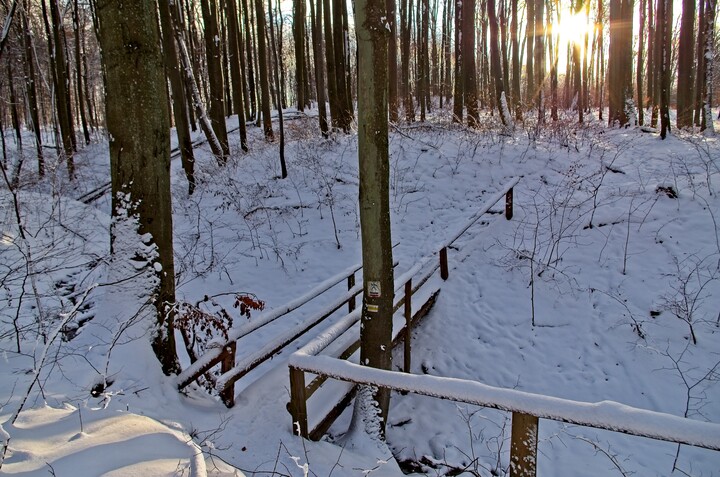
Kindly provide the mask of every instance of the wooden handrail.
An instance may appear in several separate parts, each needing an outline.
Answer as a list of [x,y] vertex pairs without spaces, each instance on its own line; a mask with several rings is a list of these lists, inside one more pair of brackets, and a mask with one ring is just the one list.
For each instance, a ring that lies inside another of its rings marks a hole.
[[720,424],[697,421],[664,413],[635,408],[609,401],[593,403],[581,402],[509,389],[489,386],[475,381],[425,375],[415,375],[366,367],[327,356],[312,356],[301,350],[291,355],[289,365],[292,373],[307,372],[357,384],[375,386],[513,412],[513,419],[524,419],[526,423],[518,426],[518,431],[512,430],[518,440],[527,442],[511,446],[535,454],[528,458],[510,460],[520,466],[514,475],[535,475],[522,466],[522,462],[536,461],[536,445],[526,439],[530,432],[537,436],[537,424],[530,419],[518,418],[519,414],[545,419],[654,439],[720,451]]
[[[521,179],[517,176],[507,183],[487,201],[479,211],[472,215],[469,221],[457,232],[442,244],[438,250],[439,260],[428,269],[427,265],[431,262],[431,257],[424,258],[395,280],[395,292],[405,289],[402,296],[394,305],[393,314],[402,307],[405,324],[400,332],[393,339],[393,347],[404,341],[404,357],[403,370],[409,374],[411,363],[411,331],[414,324],[429,311],[435,300],[437,292],[424,303],[416,314],[412,316],[412,297],[430,278],[439,267],[441,279],[447,280],[449,273],[447,249],[498,201],[505,197],[505,216],[508,221],[513,217],[513,188]],[[287,407],[293,418],[295,432],[304,437],[319,438],[341,411],[349,400],[350,393],[346,395],[321,422],[315,429],[309,429],[307,421],[307,401],[330,376],[320,373],[306,386],[304,376],[300,377],[302,371],[290,366],[291,390],[291,401]],[[349,313],[335,324],[326,330],[321,336],[307,344],[302,350],[310,355],[317,355],[359,321],[361,317],[359,310],[355,310],[354,303],[349,306]],[[347,359],[361,347],[358,338],[333,356],[343,360]],[[422,276],[416,277],[422,270],[426,270]],[[304,388],[298,387],[301,381]]]

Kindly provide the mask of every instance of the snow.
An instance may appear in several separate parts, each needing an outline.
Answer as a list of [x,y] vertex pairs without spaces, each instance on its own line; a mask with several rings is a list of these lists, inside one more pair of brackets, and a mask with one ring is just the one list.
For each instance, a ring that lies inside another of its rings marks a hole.
[[[497,202],[448,248],[449,280],[429,279],[428,289],[443,288],[431,312],[412,333],[412,375],[392,376],[393,384],[498,401],[555,418],[568,412],[576,420],[621,430],[631,426],[654,436],[717,445],[720,419],[718,313],[720,309],[719,148],[716,138],[675,131],[663,142],[655,132],[608,128],[592,119],[579,128],[569,115],[546,129],[519,123],[509,135],[494,117],[483,116],[480,132],[449,124],[450,111],[439,110],[429,123],[398,126],[391,136],[391,208],[398,291],[411,275],[416,283],[437,267],[437,250],[515,179],[513,220],[506,221]],[[229,409],[195,383],[178,392],[178,377],[164,377],[149,345],[154,327],[142,311],[148,303],[147,285],[139,286],[135,267],[119,268],[109,260],[109,201],[107,196],[89,206],[75,200],[108,180],[107,142],[98,142],[77,153],[77,184],[68,184],[63,162],[48,160],[48,176],[39,182],[27,165],[20,178],[20,211],[32,254],[36,291],[30,282],[7,187],[0,184],[0,300],[0,442],[9,444],[0,473],[15,475],[66,475],[244,475],[280,473],[290,475],[400,475],[399,462],[433,476],[463,468],[480,475],[506,475],[509,465],[509,412],[415,394],[392,393],[385,449],[346,434],[353,410],[347,409],[320,443],[295,438],[286,405],[289,397],[288,363],[328,367],[334,372],[389,380],[386,374],[334,360],[339,344],[353,339],[359,310],[348,316],[344,308],[235,383],[235,407]],[[320,140],[314,116],[287,121],[289,179],[276,180],[277,144],[266,144],[258,128],[249,128],[250,153],[241,155],[237,134],[230,134],[233,153],[225,167],[217,165],[206,143],[197,150],[198,189],[189,197],[179,161],[172,163],[177,298],[191,303],[220,293],[249,292],[266,302],[266,312],[240,318],[229,297],[216,300],[234,319],[231,336],[239,337],[236,364],[251,360],[259,350],[332,307],[348,290],[343,278],[360,261],[356,144],[353,135]],[[719,475],[720,453],[542,419],[539,429],[538,475],[592,476],[634,475]],[[153,249],[127,230],[120,244],[144,254],[151,265]],[[50,344],[51,333],[69,316],[68,327]],[[309,344],[314,357],[289,355]],[[8,133],[9,161],[18,156]],[[394,371],[402,365],[401,349],[394,354]],[[307,408],[312,414],[327,404],[319,400]],[[22,405],[15,426],[8,422]]]

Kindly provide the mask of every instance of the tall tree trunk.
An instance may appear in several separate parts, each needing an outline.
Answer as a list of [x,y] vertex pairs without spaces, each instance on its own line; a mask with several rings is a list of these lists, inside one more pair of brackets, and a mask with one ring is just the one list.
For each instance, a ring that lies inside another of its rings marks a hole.
[[520,62],[520,47],[518,39],[518,0],[511,0],[511,32],[512,54],[512,103],[516,120],[521,121],[522,119],[521,83]]
[[238,117],[239,132],[242,151],[248,151],[247,132],[245,116],[244,91],[244,87],[245,82],[241,67],[241,61],[243,48],[242,41],[242,33],[239,27],[239,17],[237,7],[237,0],[225,0],[227,30],[228,32],[228,57],[230,65],[231,81],[234,110]]
[[534,62],[535,30],[535,0],[526,0],[526,33],[525,37],[526,41],[526,101],[529,108],[535,100],[535,85]]
[[499,28],[496,10],[495,0],[487,0],[487,6],[490,34],[489,44],[490,50],[490,67],[493,80],[495,95],[495,102],[498,107],[499,116],[503,125],[507,125],[508,118],[506,118],[502,98],[504,90],[504,86],[501,69],[501,62],[498,42]]
[[702,104],[705,90],[704,84],[705,78],[705,50],[706,42],[705,29],[703,26],[703,20],[705,17],[705,10],[706,4],[705,0],[699,0],[698,16],[699,20],[696,53],[696,72],[694,92],[694,99],[693,124],[699,127],[702,123],[703,108]]
[[463,114],[465,95],[465,82],[464,75],[465,71],[462,42],[463,36],[463,14],[464,10],[463,6],[464,2],[461,0],[455,0],[455,69],[453,112],[453,122],[463,123]]
[[468,118],[467,122],[470,127],[479,127],[479,116],[477,90],[477,72],[475,60],[475,39],[476,33],[475,22],[476,0],[464,0],[462,3],[462,18],[463,22],[462,35],[462,60],[464,83],[464,90],[465,102]]
[[32,37],[33,37],[28,20],[28,0],[24,0],[24,5],[22,13],[23,33],[23,60],[25,72],[26,91],[28,103],[29,117],[35,138],[36,149],[37,153],[38,173],[40,177],[44,176],[45,170],[45,166],[42,145],[41,125],[39,119],[35,69],[34,49]]
[[645,32],[645,22],[646,18],[645,9],[645,3],[651,0],[640,0],[639,14],[640,14],[639,22],[638,51],[637,55],[636,78],[637,97],[638,117],[639,126],[644,124],[644,108],[643,85],[643,71],[644,54]]
[[317,9],[315,9],[315,0],[310,0],[311,18],[311,28],[315,71],[315,75],[319,117],[319,125],[323,138],[329,137],[329,124],[327,114],[327,100],[325,86],[325,73],[323,65],[322,30],[321,32],[322,18],[322,0],[317,0]]
[[172,103],[179,148],[181,153],[181,162],[188,184],[188,194],[193,194],[196,185],[194,173],[194,153],[191,140],[188,119],[187,102],[185,96],[185,89],[183,85],[182,75],[180,71],[170,12],[170,8],[177,8],[177,5],[170,6],[169,2],[160,1],[158,10],[160,19],[166,73],[171,87]]
[[[279,85],[276,89],[278,111],[279,133],[279,155],[281,170],[281,179],[287,178],[287,170],[285,158],[285,145],[282,96],[282,89]],[[281,77],[279,72],[280,68],[280,60],[278,57],[278,49],[273,48],[274,62],[273,60],[275,78],[278,85],[281,83]],[[271,21],[269,31],[272,45],[276,45],[274,21]],[[269,3],[269,15],[272,19],[272,0]]]
[[392,123],[397,123],[399,120],[398,74],[397,41],[397,4],[396,0],[386,0],[386,4],[388,19],[389,34],[388,49],[388,77],[389,85],[388,90],[389,112],[389,118]]
[[293,20],[292,27],[294,43],[295,57],[296,97],[297,95],[297,109],[302,112],[305,107],[309,105],[309,99],[305,97],[306,87],[308,80],[305,75],[306,73],[306,62],[304,45],[306,21],[306,0],[293,0]]
[[[363,297],[360,362],[364,365],[382,369],[390,369],[392,362],[392,325],[394,290],[390,211],[389,206],[389,155],[388,138],[387,69],[388,61],[387,48],[388,32],[385,27],[385,0],[356,0],[356,23],[358,42],[358,150],[360,180],[359,201],[362,244],[364,293]],[[365,431],[378,437],[383,438],[390,395],[388,388],[379,388],[373,393],[369,387],[360,390],[355,407],[353,427],[363,426]]]
[[419,0],[418,5],[420,12],[420,40],[418,44],[418,70],[419,74],[418,83],[418,100],[420,104],[420,121],[424,122],[426,117],[428,89],[429,62],[428,53],[428,32],[429,28],[428,7],[429,0]]
[[543,89],[543,85],[545,77],[545,43],[544,20],[544,4],[545,0],[536,0],[535,11],[535,33],[534,60],[533,64],[535,71],[535,94],[537,97],[538,119],[540,123],[544,123],[544,106],[543,102],[544,98]]
[[229,155],[229,146],[227,134],[225,107],[225,92],[222,63],[222,52],[219,39],[217,0],[209,0],[201,2],[205,31],[204,33],[210,91],[210,106],[209,113],[213,129],[221,145],[222,155],[219,159],[220,164],[225,164]]
[[[148,265],[157,278],[157,288],[153,290],[156,318],[152,346],[165,374],[176,373],[179,368],[175,347],[172,308],[175,298],[170,179],[170,124],[167,105],[167,94],[157,21],[155,3],[141,0],[97,0],[96,7],[101,32],[100,39],[105,70],[106,114],[108,132],[113,139],[109,144],[112,182],[112,215],[119,219],[129,212],[138,216],[141,235],[148,232],[157,248],[157,263]],[[124,213],[125,204],[120,194],[128,194],[132,202],[130,211]],[[128,44],[136,45],[136,48],[127,48]]]
[[84,95],[83,92],[84,91],[81,57],[81,42],[82,34],[78,10],[78,0],[73,0],[72,18],[73,22],[74,38],[75,68],[78,109],[79,110],[85,143],[86,145],[90,145],[90,135],[85,111],[82,99]]
[[415,118],[414,105],[411,88],[410,79],[410,64],[411,30],[411,21],[413,6],[413,0],[401,0],[401,59],[402,63],[401,68],[401,79],[403,102],[403,106],[405,113],[405,118],[407,122],[412,122]]
[[695,45],[694,31],[695,27],[695,4],[696,0],[683,0],[682,5],[682,14],[679,43],[677,56],[678,60],[677,105],[677,128],[687,128],[692,126],[693,104]]
[[714,129],[712,115],[713,73],[715,54],[715,24],[717,5],[717,0],[705,0],[705,5],[703,35],[705,41],[704,45],[705,59],[703,66],[703,77],[704,81],[703,88],[702,112],[701,129],[707,135],[714,135]]
[[42,2],[43,12],[48,38],[52,35],[51,50],[51,65],[53,72],[53,80],[55,95],[55,103],[60,131],[62,146],[62,151],[65,158],[70,179],[74,179],[75,173],[74,159],[75,141],[72,116],[69,106],[69,83],[67,73],[67,64],[63,40],[61,32],[62,25],[57,0],[50,0],[49,7],[52,24],[51,29],[47,20],[47,8],[44,0]]
[[660,7],[657,12],[658,18],[663,18],[661,47],[662,53],[660,84],[661,89],[660,104],[661,138],[665,139],[666,135],[670,132],[670,118],[669,114],[670,98],[671,76],[672,66],[671,61],[672,55],[671,50],[672,42],[673,10],[673,0],[659,0]]
[[628,106],[632,93],[631,77],[632,69],[632,21],[633,17],[632,0],[610,0],[610,37],[608,73],[609,79],[609,115],[608,120],[610,125],[617,122],[621,127],[627,125],[629,120],[628,111]]
[[265,15],[263,5],[263,0],[254,0],[255,6],[255,12],[257,27],[257,34],[256,38],[258,50],[257,52],[259,77],[261,92],[261,106],[263,130],[266,140],[271,141],[275,140],[272,125],[272,120],[270,114],[270,97],[269,84],[270,80],[269,76],[267,48],[265,39],[266,27]]
[[249,8],[246,0],[241,0],[237,7],[242,9],[242,17],[245,33],[245,39],[244,44],[245,50],[245,54],[241,56],[241,65],[242,71],[247,72],[247,84],[243,84],[244,90],[244,96],[247,100],[245,102],[247,119],[252,120],[258,115],[255,75],[253,51],[252,32],[251,24],[252,4]]
[[340,118],[340,101],[338,96],[335,51],[332,24],[331,0],[323,0],[323,16],[324,18],[323,25],[325,37],[325,55],[327,59],[327,75],[329,107],[332,120],[333,128],[338,129],[341,123]]

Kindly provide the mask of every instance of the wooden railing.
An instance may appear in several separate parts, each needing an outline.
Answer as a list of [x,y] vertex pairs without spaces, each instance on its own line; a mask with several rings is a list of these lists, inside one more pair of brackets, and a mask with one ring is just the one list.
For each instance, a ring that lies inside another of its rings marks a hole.
[[[289,343],[324,320],[334,312],[347,303],[351,311],[355,306],[355,296],[362,291],[361,287],[355,285],[355,275],[362,267],[358,264],[347,269],[319,284],[303,296],[291,301],[280,307],[264,313],[239,327],[230,331],[228,342],[209,350],[178,375],[177,382],[178,389],[182,389],[203,375],[216,365],[221,364],[221,374],[216,382],[216,388],[227,407],[234,406],[234,383],[243,376],[273,355]],[[262,349],[243,359],[241,363],[235,364],[237,341],[283,316],[301,307],[343,281],[348,282],[348,291],[330,305],[332,311],[302,322],[265,345]]]
[[[415,375],[366,367],[329,356],[316,356],[317,344],[312,342],[289,357],[291,373],[308,373],[360,385],[381,387],[512,412],[510,475],[528,477],[536,475],[539,418],[599,429],[720,451],[720,425],[627,406],[611,401],[592,403],[581,402],[486,385],[473,381],[426,375]],[[292,427],[305,437],[309,434],[303,431],[303,422],[296,421]]]
[[[356,297],[362,293],[362,284],[356,285],[356,274],[363,266],[359,264],[351,267],[321,283],[304,295],[280,307],[265,313],[230,331],[227,343],[210,349],[179,374],[176,380],[178,389],[182,389],[198,379],[214,367],[220,365],[220,375],[215,382],[215,388],[227,407],[233,407],[235,392],[234,385],[241,378],[311,329],[324,321],[347,304],[349,314],[355,312],[359,318],[359,310],[356,310]],[[237,341],[257,330],[301,307],[343,281],[347,281],[347,292],[338,297],[320,313],[303,320],[292,328],[284,331],[256,351],[236,362]],[[512,189],[520,179],[516,178],[505,185],[502,190],[490,198],[482,209],[475,213],[463,227],[440,247],[440,261],[431,273],[440,268],[443,279],[448,278],[447,248],[496,203],[505,195],[505,216],[509,219],[513,216],[512,201]],[[419,281],[413,288],[411,277],[402,282],[406,294],[409,286],[412,291],[408,296],[413,294],[427,281],[428,277]],[[342,355],[346,359],[357,350],[359,343],[351,343]],[[410,348],[410,339],[405,340],[407,368],[409,371]],[[324,379],[319,379],[310,384],[312,392],[321,386]],[[431,302],[425,302],[421,308],[427,313]],[[413,323],[423,316],[416,314],[409,318]],[[405,303],[403,298],[396,304],[395,311]],[[396,344],[403,340],[399,334],[393,339]],[[416,273],[421,269],[416,266],[409,271]],[[403,332],[409,336],[410,328]],[[428,264],[428,259],[421,264]]]
[[[439,246],[435,255],[425,258],[395,280],[395,293],[402,296],[395,302],[394,313],[403,307],[402,321],[394,319],[392,341],[394,347],[404,342],[403,368],[406,373],[410,373],[411,363],[411,330],[428,312],[433,305],[439,291],[439,287],[426,293],[425,298],[414,312],[413,307],[413,297],[428,281],[439,268],[441,277],[444,281],[449,277],[448,250],[477,220],[485,214],[505,196],[505,216],[509,221],[513,215],[513,188],[521,178],[514,178],[498,192],[489,198],[479,210],[455,233]],[[334,396],[334,404],[315,425],[310,425],[308,419],[308,401],[312,396],[329,377],[322,373],[306,385],[304,370],[291,364],[289,368],[291,397],[288,408],[293,420],[295,433],[313,440],[319,440],[334,421],[349,403],[356,390],[355,385],[345,389],[342,396]],[[326,330],[317,338],[303,348],[308,354],[317,355],[323,351],[359,321],[361,316],[360,310],[354,310]],[[360,341],[355,333],[350,343],[344,346],[337,346],[331,357],[343,360],[348,359],[360,346]]]

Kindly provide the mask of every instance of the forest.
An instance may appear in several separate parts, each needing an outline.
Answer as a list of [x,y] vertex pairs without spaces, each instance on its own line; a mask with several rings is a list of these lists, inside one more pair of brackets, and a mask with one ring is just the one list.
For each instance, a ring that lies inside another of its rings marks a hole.
[[718,475],[720,452],[720,240],[718,183],[720,156],[715,130],[720,127],[717,0],[130,0],[0,0],[0,172],[0,475],[469,475]]

